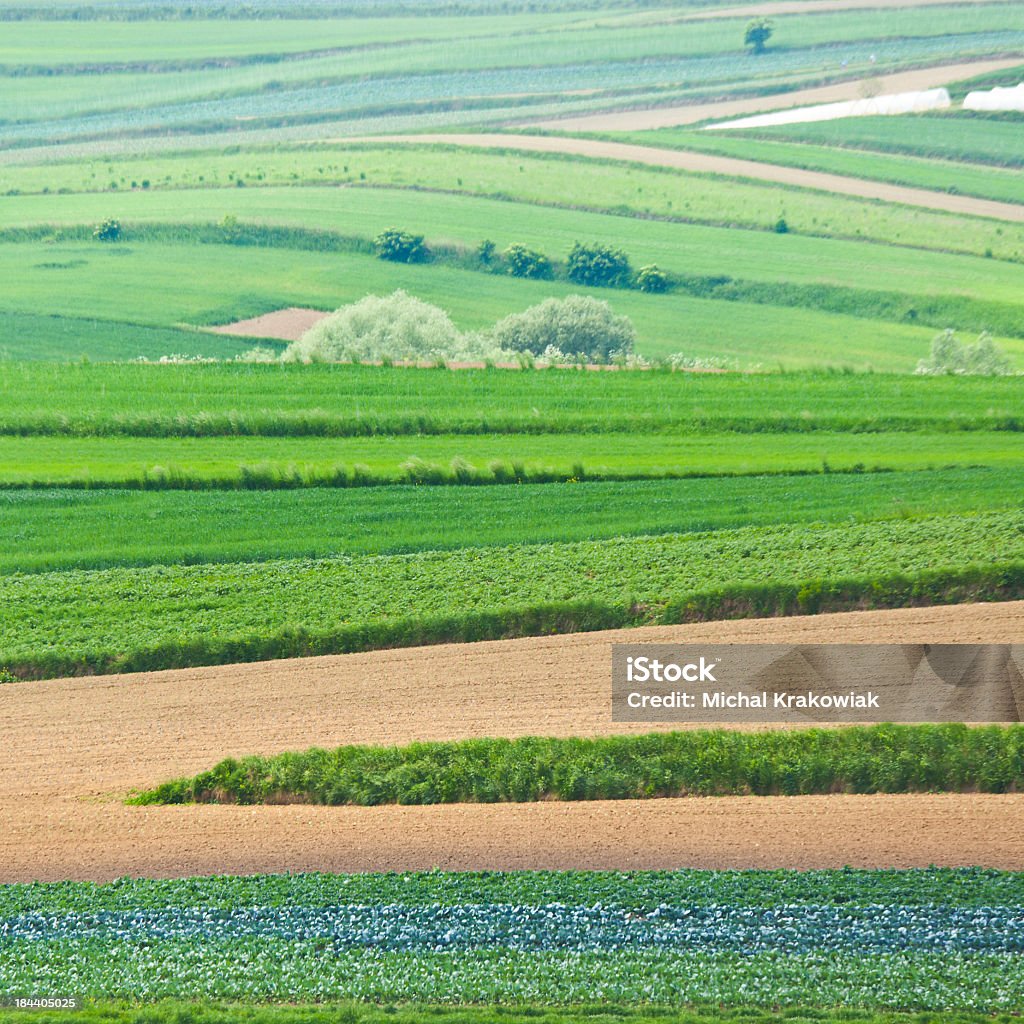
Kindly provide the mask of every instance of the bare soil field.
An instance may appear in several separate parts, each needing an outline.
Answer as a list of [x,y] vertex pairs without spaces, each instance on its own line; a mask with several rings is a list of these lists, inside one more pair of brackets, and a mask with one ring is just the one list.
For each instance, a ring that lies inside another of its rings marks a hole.
[[1024,221],[1024,205],[891,184],[883,182],[735,158],[594,139],[504,134],[456,134],[441,133],[432,135],[375,137],[377,142],[439,143],[485,149],[496,148],[516,151],[551,153],[620,161],[761,181],[960,214],[1010,221]]
[[1015,57],[936,66],[861,79],[853,79],[831,85],[749,98],[637,110],[608,112],[523,123],[533,127],[565,132],[637,131],[691,124],[707,120],[718,120],[786,108],[860,99],[866,86],[879,95],[937,88],[962,79],[1019,66],[1022,58]]
[[211,332],[226,335],[292,341],[298,341],[310,328],[330,314],[315,309],[296,307],[289,307],[251,318],[209,328]]
[[0,747],[0,882],[302,870],[364,870],[562,868],[923,866],[935,864],[1024,868],[1024,796],[930,795],[871,797],[729,798],[422,807],[126,807],[125,792],[209,767],[223,757],[349,743],[389,743],[495,735],[599,735],[651,729],[610,722],[610,644],[629,641],[922,642],[1019,641],[1024,629],[1024,601],[1008,603],[711,623],[377,652],[311,659],[14,684],[0,687],[5,742]]

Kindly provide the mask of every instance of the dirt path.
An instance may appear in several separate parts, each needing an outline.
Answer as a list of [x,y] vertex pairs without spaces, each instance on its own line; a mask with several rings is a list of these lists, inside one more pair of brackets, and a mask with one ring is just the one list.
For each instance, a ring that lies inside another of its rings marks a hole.
[[490,735],[597,735],[630,730],[609,720],[609,644],[618,640],[851,641],[1017,641],[1024,627],[1024,602],[719,623],[389,651],[311,659],[0,686],[5,739],[0,749],[0,881],[258,871],[550,867],[792,866],[972,864],[1024,868],[1024,796],[960,796],[679,799],[590,803],[402,808],[235,807],[129,808],[119,801],[124,791],[209,767],[223,756],[357,742],[389,743]]
[[[809,14],[864,9],[887,9],[890,5],[881,0],[775,0],[777,1],[698,11],[683,16],[682,20],[707,20],[762,16],[779,16],[789,14]],[[966,3],[979,4],[1005,2],[1005,0],[900,0],[899,6],[905,8],[926,6],[931,7]]]
[[1015,204],[897,185],[876,181],[759,162],[692,152],[591,139],[500,134],[446,134],[376,137],[377,142],[442,143],[477,148],[497,148],[528,152],[554,153],[629,162],[780,184],[955,213],[1001,220],[1024,222],[1024,204]]
[[[569,132],[635,131],[691,124],[706,120],[716,120],[780,109],[857,99],[861,98],[865,80],[855,79],[827,86],[742,99],[641,110],[610,112],[531,122],[526,122],[533,127]],[[895,93],[936,88],[962,79],[1022,65],[1022,57],[987,60],[940,66],[876,76],[868,80],[879,93]]]

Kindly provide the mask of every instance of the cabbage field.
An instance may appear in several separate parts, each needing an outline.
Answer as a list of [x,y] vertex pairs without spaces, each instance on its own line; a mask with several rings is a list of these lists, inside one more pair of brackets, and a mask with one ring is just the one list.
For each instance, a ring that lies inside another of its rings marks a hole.
[[1011,1012],[1021,1006],[1021,876],[996,872],[934,869],[929,871],[579,873],[307,875],[25,886],[0,888],[0,986],[26,992],[42,983],[90,997],[318,1001],[354,999],[383,1003],[483,1004],[501,1018],[529,1005],[586,1005],[662,1007],[697,1004],[727,1015],[730,1008],[802,1007],[821,1020],[829,1007],[870,1010]]

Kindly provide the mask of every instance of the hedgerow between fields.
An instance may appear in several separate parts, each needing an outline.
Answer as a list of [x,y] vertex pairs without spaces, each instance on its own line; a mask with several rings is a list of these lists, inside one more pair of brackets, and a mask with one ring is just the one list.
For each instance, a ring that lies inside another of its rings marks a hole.
[[746,733],[732,729],[595,738],[500,738],[414,744],[403,747],[348,746],[225,760],[194,777],[166,782],[129,800],[134,804],[227,803],[253,804],[291,802],[344,805],[524,802],[551,799],[564,801],[736,795],[799,795],[832,793],[1007,792],[1024,784],[1024,727],[980,727],[946,724]]

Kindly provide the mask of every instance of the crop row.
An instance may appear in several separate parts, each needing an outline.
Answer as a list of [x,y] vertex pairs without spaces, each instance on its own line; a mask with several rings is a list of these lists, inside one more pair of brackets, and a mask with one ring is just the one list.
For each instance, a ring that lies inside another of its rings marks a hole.
[[690,621],[711,616],[827,610],[856,603],[885,606],[1010,597],[1024,591],[1024,516],[1016,511],[859,524],[753,528],[714,533],[396,555],[193,566],[161,566],[7,576],[0,579],[0,661],[21,676],[52,675],[221,663],[453,640],[467,640],[659,622]]
[[650,798],[690,795],[800,795],[838,792],[1005,791],[1024,785],[1024,727],[967,728],[961,725],[890,726],[749,733],[732,730],[696,731],[584,739],[524,738],[417,743],[404,747],[348,747],[227,760],[194,777],[165,783],[132,799],[137,804],[307,802],[332,805],[418,804]]
[[2,944],[0,983],[6,991],[56,991],[71,985],[92,998],[120,998],[142,1003],[169,997],[236,999],[291,1002],[353,999],[377,1002],[464,1004],[652,1004],[666,1006],[844,1007],[944,1011],[1018,1012],[1024,1004],[1024,961],[1017,953],[952,953],[944,951],[869,952],[829,951],[804,954],[650,950],[528,952],[504,949],[445,952],[393,952],[374,949],[331,951],[329,940],[279,940],[257,937],[222,940],[152,940],[121,937],[115,940],[15,941]]
[[497,949],[521,952],[657,950],[790,954],[854,952],[864,955],[914,951],[964,953],[1024,953],[1024,907],[910,907],[879,905],[853,908],[807,904],[769,908],[709,904],[698,908],[660,905],[641,915],[618,907],[549,905],[532,907],[509,904],[462,904],[451,906],[339,904],[328,908],[266,907],[217,912],[202,908],[181,910],[22,915],[0,922],[0,949],[23,942],[56,943],[126,942],[131,945],[187,940],[207,945],[269,939],[286,943],[321,941],[323,949],[334,955],[349,950],[434,953]]
[[223,365],[37,365],[0,361],[0,434],[74,436],[369,436],[402,434],[563,433],[650,433],[730,431],[745,433],[1006,430],[1024,430],[1024,409],[1019,382],[1012,378],[927,378],[880,374],[795,373],[766,375],[487,370],[454,371],[363,366]]
[[531,544],[787,524],[913,517],[1017,507],[1021,488],[1019,470],[973,469],[928,472],[820,473],[797,478],[784,475],[553,486],[475,487],[455,491],[426,487],[385,487],[370,489],[316,489],[238,493],[213,491],[33,490],[0,491],[0,573],[155,564],[248,561],[347,554],[377,554],[507,545],[512,522],[518,544]]
[[0,885],[0,922],[26,915],[108,914],[125,915],[142,912],[205,910],[214,914],[264,907],[293,908],[328,908],[340,905],[458,906],[464,904],[509,904],[537,908],[552,904],[579,907],[599,905],[645,914],[661,905],[696,908],[719,905],[771,908],[810,904],[820,907],[852,908],[878,905],[910,907],[1024,907],[1024,873],[977,868],[933,868],[913,870],[724,870],[633,871],[417,872],[374,874],[299,874],[197,877],[185,879],[122,878],[109,883],[71,882]]

